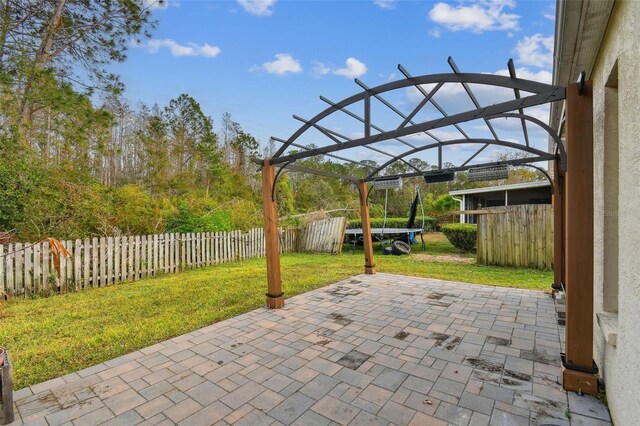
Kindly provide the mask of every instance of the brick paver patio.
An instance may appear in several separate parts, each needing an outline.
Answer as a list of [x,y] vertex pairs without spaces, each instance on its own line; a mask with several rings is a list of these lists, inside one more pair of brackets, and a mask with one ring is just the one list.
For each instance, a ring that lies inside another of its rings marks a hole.
[[610,424],[607,409],[593,398],[566,394],[558,383],[562,328],[557,325],[554,302],[546,293],[475,285],[384,274],[369,276],[361,275],[287,300],[285,310],[259,309],[87,369],[16,392],[17,423],[43,424],[136,424],[339,425],[407,425],[472,424],[513,425],[548,424]]

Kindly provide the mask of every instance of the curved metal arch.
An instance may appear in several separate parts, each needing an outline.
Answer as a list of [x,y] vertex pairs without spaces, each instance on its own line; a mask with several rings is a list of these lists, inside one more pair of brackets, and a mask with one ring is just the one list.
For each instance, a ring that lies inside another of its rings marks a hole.
[[[279,149],[272,158],[274,164],[290,160],[277,161],[288,147],[299,137],[322,119],[356,102],[363,101],[367,104],[372,96],[394,90],[412,86],[418,86],[426,84],[455,83],[480,84],[519,90],[535,94],[509,102],[503,104],[514,104],[514,109],[541,104],[550,101],[564,99],[565,95],[565,89],[560,87],[534,81],[491,74],[465,73],[444,73],[419,76],[391,82],[365,90],[330,106],[302,125]],[[385,132],[378,135],[368,135],[361,139],[352,141],[360,143],[353,146],[361,146],[366,144],[365,139],[374,138],[371,142],[383,140],[381,136],[387,133],[392,137],[415,133],[437,127],[439,122],[451,121],[456,123],[477,118],[485,118],[488,114],[479,113],[474,117],[475,110],[470,112],[448,116],[454,120],[439,119],[428,123],[431,127],[423,125],[405,127],[400,131]],[[346,148],[338,146],[326,151],[329,152]],[[491,109],[490,106],[476,111]],[[531,99],[530,105],[526,105],[528,99]],[[365,133],[367,133],[368,124],[365,128]],[[539,95],[548,95],[540,98]]]
[[564,143],[555,130],[542,121],[534,117],[525,114],[515,113],[504,113],[502,114],[498,114],[488,117],[488,119],[503,118],[518,118],[529,121],[536,124],[548,133],[552,137],[559,152],[561,159],[561,163],[560,163],[562,171],[566,171],[567,163],[566,152],[565,148]]
[[277,185],[279,178],[283,173],[287,173],[290,171],[313,174],[319,176],[335,178],[353,183],[357,188],[360,193],[360,188],[357,182],[361,182],[363,179],[356,178],[340,174],[327,171],[314,169],[296,165],[291,161],[280,166],[274,178],[271,188],[271,195],[272,201],[275,201]]
[[286,167],[294,162],[293,161],[286,163],[281,167],[278,170],[275,175],[271,190],[271,197],[272,201],[275,201],[276,195],[276,186],[280,175],[284,172]]
[[439,143],[434,143],[422,146],[405,152],[399,155],[372,171],[365,179],[369,180],[377,174],[395,162],[407,156],[423,151],[443,146],[469,144],[479,144],[494,145],[517,149],[541,156],[550,155],[549,153],[539,150],[535,148],[527,147],[517,143],[506,141],[490,139],[457,139],[455,140],[443,141]]
[[547,171],[540,167],[530,164],[524,164],[520,166],[523,166],[530,167],[535,169],[543,173],[548,181],[549,181],[551,189],[551,193],[554,194],[555,190],[553,180],[549,174],[548,175]]

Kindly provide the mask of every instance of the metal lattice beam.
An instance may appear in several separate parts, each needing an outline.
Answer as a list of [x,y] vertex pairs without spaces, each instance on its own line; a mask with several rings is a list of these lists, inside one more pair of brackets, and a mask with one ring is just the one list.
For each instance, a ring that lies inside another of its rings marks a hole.
[[[407,120],[412,124],[417,124],[410,118],[400,111],[384,98],[379,94],[375,94],[374,97],[384,105],[396,114],[405,120]],[[371,89],[356,77],[355,82],[367,92]],[[439,141],[438,138],[427,131],[424,132],[428,136],[437,141]],[[442,86],[440,85],[438,88]]]
[[[567,96],[564,88],[534,81],[517,78],[512,59],[508,63],[509,75],[462,73],[450,56],[448,62],[454,73],[413,76],[401,65],[397,67],[406,78],[374,87],[369,87],[358,79],[354,81],[364,90],[339,102],[333,102],[321,96],[320,98],[330,106],[309,120],[294,115],[295,119],[304,123],[287,139],[272,138],[283,144],[268,162],[287,169],[353,181],[363,180],[361,178],[294,165],[295,161],[323,155],[368,169],[365,181],[374,179],[389,166],[396,162],[401,162],[412,168],[413,172],[395,175],[399,177],[421,176],[427,171],[419,169],[407,161],[406,157],[431,149],[437,149],[439,171],[443,169],[442,147],[469,144],[484,145],[460,165],[446,170],[460,171],[475,167],[497,165],[516,165],[551,160],[554,156],[544,151],[531,147],[527,122],[533,123],[547,132],[556,145],[562,168],[566,170],[566,153],[563,142],[554,130],[545,123],[524,113],[525,108],[562,100]],[[446,83],[461,84],[475,109],[449,115],[434,97]],[[339,111],[363,124],[363,137],[350,138],[320,124],[322,120]],[[533,156],[519,159],[469,165],[482,151],[492,145],[519,150]],[[482,107],[471,87],[474,83],[512,90],[516,98]],[[396,107],[383,96],[386,92],[411,87],[416,89],[424,96],[408,114]],[[497,118],[517,118],[521,121],[524,143],[501,140],[491,122]],[[376,100],[403,120],[394,130],[386,130],[372,122],[372,99]],[[336,155],[354,148],[364,148],[384,155],[390,159],[381,166],[365,165],[350,155]],[[472,138],[459,125],[474,120],[482,120],[494,138]],[[333,143],[327,146],[309,147],[296,141],[310,129],[314,129]],[[397,141],[411,149],[397,155],[385,151],[374,145],[385,141]],[[455,127],[462,135],[461,139],[444,140],[433,134],[432,130],[449,126]],[[433,105],[443,116],[421,122],[415,118],[428,104]],[[420,133],[424,133],[436,142],[418,146],[402,138]],[[360,102],[364,105],[362,115],[352,112],[348,107]],[[299,152],[286,152],[289,147],[301,148]],[[379,132],[372,135],[372,130]]]
[[[409,135],[454,124],[501,114],[521,108],[525,108],[563,99],[565,95],[565,89],[556,87],[549,91],[519,99],[504,102],[481,108],[460,113],[395,130],[353,140],[337,145],[320,147],[312,151],[286,155],[276,155],[271,160],[272,164],[279,164],[293,160],[306,158],[317,155],[335,152],[340,150],[373,144],[395,138]],[[286,143],[278,152],[282,151],[287,145]],[[291,141],[291,137],[287,142]]]
[[[359,121],[364,124],[368,121],[361,117],[349,110],[345,108],[339,108],[339,112],[340,111]],[[412,148],[416,148],[414,145],[402,139],[398,138],[393,139],[403,144]],[[370,122],[369,119],[369,127],[374,129],[381,133],[385,131],[380,127]],[[324,102],[330,105],[334,106],[337,104],[322,96],[319,98]]]
[[[526,158],[503,161],[490,162],[486,163],[463,166],[460,166],[448,168],[446,170],[458,172],[459,171],[465,171],[471,168],[480,167],[487,167],[501,165],[507,165],[516,166],[533,163],[550,161],[554,156],[551,154],[545,154],[544,156],[530,157]],[[422,172],[417,172],[398,174],[392,176],[402,178],[420,177],[423,176],[426,171]],[[375,179],[375,177],[370,179],[366,178],[365,181],[370,181]]]
[[[530,145],[526,123],[525,119],[521,119],[521,123],[526,146],[530,146]],[[507,64],[509,72],[511,78],[517,78],[516,73],[515,67],[512,59],[509,59]],[[521,98],[520,91],[519,89],[514,89],[514,94],[517,100]],[[524,115],[524,110],[521,108],[518,110],[520,114]]]
[[[332,154],[324,154],[327,156],[338,160],[347,162],[371,169],[375,169],[375,167],[371,165],[363,163],[362,162]],[[303,145],[293,143],[290,145],[307,151],[313,150],[313,149]],[[276,137],[271,137],[271,139],[277,142],[284,143],[287,141]]]
[[[354,95],[339,102],[318,114],[309,121],[315,123],[341,109],[360,101],[364,101],[365,97],[411,86],[419,87],[419,85],[445,83],[456,83],[483,84],[514,89],[516,88],[523,91],[535,94],[523,99],[524,103],[520,105],[516,103],[513,110],[523,107],[532,106],[563,99],[565,90],[559,87],[529,80],[515,79],[509,77],[490,74],[479,74],[455,73],[453,74],[434,74],[408,78],[384,84]],[[313,126],[305,124],[296,131],[287,141],[292,143],[307,130]],[[411,126],[412,131],[404,133],[400,132],[399,136],[418,133],[431,128],[420,129],[416,131],[415,126]],[[289,145],[283,145],[274,155],[274,159],[283,155]],[[457,117],[446,124],[453,125],[463,121],[459,120],[459,113],[454,116],[444,117],[445,120],[452,117]],[[538,98],[532,103],[532,98],[542,95],[546,95]]]
[[[447,113],[433,98],[429,96],[425,89],[418,84],[414,86],[425,98],[429,98],[429,102],[445,117],[449,117]],[[408,71],[400,64],[398,66],[398,70],[404,75],[406,79],[414,79]],[[467,134],[458,124],[454,124],[454,127],[461,133],[464,138],[471,139]]]
[[[553,157],[553,155],[537,149],[529,147],[524,147],[520,144],[512,142],[499,140],[495,141],[491,139],[460,139],[456,140],[444,141],[440,143],[429,144],[403,153],[397,156],[397,159],[403,158],[410,155],[413,155],[419,152],[443,146],[471,144],[481,144],[501,146],[509,148],[514,148],[539,156],[543,156],[548,155]],[[395,160],[391,160],[380,166],[367,175],[366,179],[371,179],[389,166],[395,162]],[[466,164],[461,165],[466,167]]]

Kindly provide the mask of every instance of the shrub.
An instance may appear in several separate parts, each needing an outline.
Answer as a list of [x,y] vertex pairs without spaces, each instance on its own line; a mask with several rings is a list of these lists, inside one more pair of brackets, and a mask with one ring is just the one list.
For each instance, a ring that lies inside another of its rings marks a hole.
[[[124,233],[130,235],[143,235],[153,233],[156,222],[151,198],[148,192],[138,185],[130,184],[116,188],[113,192],[114,218],[114,226],[119,229]],[[98,201],[91,200],[90,204],[94,204]],[[88,207],[80,210],[85,211]]]
[[442,231],[452,245],[460,250],[464,252],[470,252],[475,248],[477,236],[477,226],[472,224],[450,224],[442,226]]
[[167,218],[166,223],[165,232],[186,233],[203,232],[229,231],[233,229],[231,213],[226,210],[218,210],[204,213],[191,207],[185,202],[180,202],[178,209],[174,214]]
[[[407,224],[408,218],[386,218],[386,225],[384,218],[376,217],[372,217],[370,220],[372,228],[382,228],[383,226],[387,228],[405,228]],[[430,232],[438,230],[438,220],[434,218],[425,216],[424,221],[425,232]],[[361,219],[353,219],[348,222],[348,228],[361,228]],[[416,217],[415,222],[415,227],[421,227],[422,223],[422,217]]]

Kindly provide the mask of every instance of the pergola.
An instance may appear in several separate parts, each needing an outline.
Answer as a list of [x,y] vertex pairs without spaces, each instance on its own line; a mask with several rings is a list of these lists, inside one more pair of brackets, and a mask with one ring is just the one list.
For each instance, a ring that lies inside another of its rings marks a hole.
[[[554,289],[564,288],[566,296],[566,354],[562,355],[564,389],[592,393],[597,391],[596,368],[592,355],[593,291],[593,199],[592,102],[591,84],[581,79],[565,88],[517,77],[513,61],[508,61],[508,75],[461,73],[453,60],[448,58],[452,73],[413,76],[400,64],[397,68],[405,78],[370,88],[359,80],[354,80],[363,90],[337,103],[321,97],[328,107],[309,120],[294,116],[302,125],[287,139],[271,138],[282,145],[271,157],[256,161],[262,166],[262,183],[268,283],[266,302],[269,308],[284,307],[280,268],[279,243],[275,190],[278,177],[286,170],[340,179],[354,183],[359,190],[365,257],[364,273],[376,273],[373,253],[368,201],[369,184],[380,179],[421,177],[494,166],[515,166],[547,161],[553,164],[554,244]],[[351,176],[299,165],[296,161],[323,156],[361,166],[362,176]],[[553,129],[540,119],[526,113],[527,108],[548,104],[554,102],[564,102],[564,118],[559,129]],[[466,110],[450,113],[434,98],[446,87],[462,88],[472,106]],[[343,115],[355,121],[362,130],[356,137],[348,137],[322,122],[335,115]],[[518,158],[501,161],[479,161],[479,155],[489,147],[513,148],[523,154]],[[520,141],[500,137],[493,123],[500,118],[516,119],[522,132]],[[458,165],[443,162],[443,148],[458,147],[472,144],[478,149]],[[408,114],[389,100],[396,91],[415,90],[420,99]],[[553,153],[534,147],[530,140],[530,131],[533,127],[546,132],[555,149]],[[510,99],[493,99],[494,103],[482,105],[473,87],[513,93]],[[423,171],[407,159],[427,151],[436,152],[438,165]],[[392,128],[383,128],[375,119],[372,106],[374,102],[396,117],[397,121]],[[387,159],[377,167],[361,161],[363,148]],[[474,137],[462,123],[479,123],[473,129],[484,129],[482,137]],[[388,173],[389,167],[399,162],[403,163],[408,171],[401,173]],[[312,134],[316,137],[310,146],[301,142],[303,136]],[[384,146],[391,143],[400,148],[391,151]],[[456,129],[443,135],[438,129]],[[432,114],[422,113],[428,107]]]

